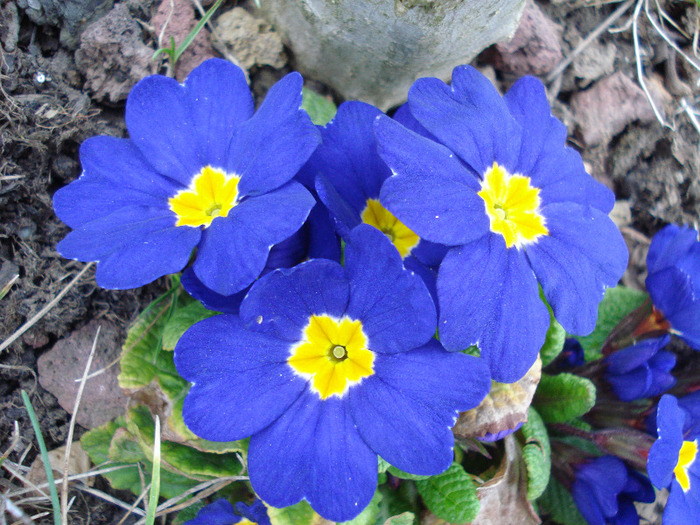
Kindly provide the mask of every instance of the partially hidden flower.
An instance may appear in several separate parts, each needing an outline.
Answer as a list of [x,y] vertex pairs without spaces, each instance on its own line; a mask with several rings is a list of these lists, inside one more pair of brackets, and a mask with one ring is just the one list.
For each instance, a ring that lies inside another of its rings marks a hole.
[[575,479],[571,490],[574,501],[582,515],[590,525],[638,525],[640,520],[634,504],[635,501],[650,503],[654,501],[655,494],[648,478],[630,468],[622,461],[614,456],[606,455],[592,460],[579,466],[575,473]]
[[646,339],[632,346],[616,351],[604,359],[606,366],[604,377],[611,386],[617,396],[623,401],[630,401],[659,395],[665,392],[675,384],[676,380],[670,372],[676,364],[676,358],[674,353],[662,349],[671,341],[669,336]]
[[154,75],[141,80],[130,92],[125,110],[129,139],[100,136],[86,140],[79,149],[83,172],[78,180],[59,190],[54,197],[55,212],[73,231],[56,247],[63,256],[83,261],[97,261],[96,280],[101,287],[118,289],[139,287],[163,275],[183,270],[196,247],[193,271],[201,282],[219,294],[232,295],[252,283],[263,270],[271,247],[287,239],[301,227],[315,203],[311,194],[292,179],[319,143],[319,133],[301,107],[302,77],[296,73],[289,74],[272,87],[257,112],[241,68],[223,60],[212,59],[195,68],[183,84],[165,76]]
[[659,489],[668,488],[670,492],[664,511],[663,524],[700,524],[700,456],[697,451],[700,446],[700,439],[688,439],[683,430],[686,423],[686,414],[678,405],[676,398],[667,394],[661,398],[657,411],[657,440],[650,449],[647,464],[647,470],[652,483]]
[[235,506],[225,499],[220,499],[200,509],[195,518],[184,523],[184,525],[270,525],[270,520],[268,516],[266,507],[261,501],[256,499],[250,506],[242,502],[237,502]]
[[435,306],[421,278],[403,268],[399,254],[381,232],[362,224],[348,234],[344,268],[331,260],[313,259],[290,269],[279,269],[257,280],[241,303],[240,316],[222,314],[197,323],[186,332],[176,346],[174,358],[178,372],[193,384],[184,401],[183,416],[188,428],[202,438],[223,442],[249,437],[248,466],[251,486],[264,502],[276,507],[290,506],[305,498],[318,513],[329,520],[346,521],[359,514],[372,499],[377,483],[378,455],[405,472],[429,475],[441,473],[452,463],[454,439],[450,429],[460,412],[477,406],[489,390],[490,377],[483,359],[445,351],[433,337],[436,323]]
[[436,78],[420,78],[410,89],[408,100],[410,113],[438,142],[411,131],[387,117],[379,117],[375,127],[379,152],[394,174],[382,186],[379,201],[403,223],[423,239],[451,247],[440,265],[437,282],[440,340],[449,351],[460,351],[476,343],[490,365],[494,381],[513,382],[522,376],[533,363],[544,341],[549,322],[548,310],[538,295],[540,286],[557,319],[569,334],[589,334],[595,326],[598,305],[606,288],[616,284],[626,268],[628,253],[620,232],[607,215],[614,203],[614,194],[587,174],[579,153],[566,146],[566,127],[552,116],[542,83],[531,76],[520,79],[503,98],[476,69],[466,66],[454,69],[451,87]]
[[700,243],[698,231],[687,226],[679,226],[671,224],[659,231],[652,240],[647,257],[648,275],[646,281],[646,286],[655,309],[661,312],[666,321],[670,324],[670,331],[684,339],[693,349],[700,350]]

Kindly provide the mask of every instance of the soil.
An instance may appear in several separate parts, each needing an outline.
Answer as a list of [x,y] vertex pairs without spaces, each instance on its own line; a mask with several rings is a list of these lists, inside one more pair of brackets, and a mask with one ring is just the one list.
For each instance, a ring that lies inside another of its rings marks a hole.
[[[87,1],[66,3],[83,7],[84,13],[69,12],[53,1],[2,0],[0,14],[0,287],[8,286],[8,293],[0,299],[0,341],[5,340],[49,303],[85,265],[61,258],[54,247],[70,230],[55,217],[52,208],[52,193],[80,176],[79,143],[94,135],[125,136],[124,101],[129,88],[145,74],[166,71],[150,59],[158,38],[150,24],[160,4],[156,0]],[[676,54],[652,26],[643,11],[639,17],[640,58],[635,57],[631,26],[634,4],[613,25],[615,32],[603,31],[563,73],[547,80],[554,113],[569,126],[571,145],[579,149],[592,174],[615,191],[620,202],[615,214],[630,247],[631,264],[622,282],[642,289],[648,238],[666,223],[697,223],[700,210],[700,129],[690,116],[700,93],[698,68]],[[166,278],[137,290],[111,291],[96,287],[92,268],[66,295],[11,346],[0,353],[0,454],[12,448],[8,460],[28,466],[35,456],[34,435],[19,392],[28,391],[49,450],[65,444],[70,416],[37,381],[37,360],[61,340],[95,320],[109,321],[116,329],[115,341],[123,341],[127,327],[148,302],[166,289]],[[565,57],[623,3],[591,0],[551,0],[536,2],[557,38],[545,45],[559,47],[528,54],[527,37],[518,57],[544,80],[553,67],[526,61],[541,56]],[[677,28],[665,21],[664,28],[671,40],[697,63],[692,37],[698,33],[698,8],[692,2],[664,0],[659,2]],[[76,491],[70,523],[117,523],[125,512],[98,498]],[[79,47],[82,35],[94,33],[101,17],[113,16],[116,9],[129,18],[121,30],[130,40],[117,46],[95,43],[100,49]],[[506,89],[523,70],[523,63],[510,67],[504,50],[493,46],[475,61]],[[272,84],[293,67],[293,52],[285,50],[292,66],[252,65],[249,70],[253,91],[259,100]],[[641,59],[650,91],[668,127],[658,123],[638,82],[637,61]],[[626,87],[609,88],[602,82],[615,73],[625,76]],[[135,499],[129,494],[117,493],[99,479],[96,487],[127,502]],[[193,60],[203,60],[218,52],[203,43]],[[598,104],[594,115],[581,115],[581,101]],[[3,490],[18,483],[2,470],[0,484]],[[227,0],[219,13],[231,10],[237,2]],[[14,423],[18,423],[20,440],[13,445]],[[327,94],[328,90],[309,79],[310,86]],[[620,97],[631,105],[622,116]],[[242,2],[241,6],[253,13],[253,2]],[[31,516],[40,512],[40,508],[24,508]],[[97,73],[95,60],[107,66]],[[77,426],[76,439],[86,430]],[[48,515],[36,523],[50,523]]]

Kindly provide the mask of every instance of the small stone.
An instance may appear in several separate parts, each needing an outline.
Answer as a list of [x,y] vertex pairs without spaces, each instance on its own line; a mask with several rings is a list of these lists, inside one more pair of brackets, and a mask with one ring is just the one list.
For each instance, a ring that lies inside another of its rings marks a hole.
[[287,60],[280,37],[271,27],[268,23],[251,15],[244,8],[236,7],[218,16],[216,23],[216,31],[226,49],[219,49],[223,54],[227,51],[234,55],[242,67],[248,69],[256,65],[266,65],[276,68],[281,68],[286,64]]
[[601,78],[606,75],[613,73],[616,53],[616,47],[613,43],[605,44],[597,42],[593,42],[578,56],[573,60],[573,69],[575,76],[583,80],[581,85],[585,86]]
[[652,108],[643,91],[637,83],[622,73],[618,72],[597,82],[588,90],[577,93],[572,97],[571,104],[579,132],[586,145],[590,146],[608,142],[616,135],[623,131],[628,124],[638,120],[645,123],[654,121],[655,117]]
[[78,424],[86,428],[94,428],[124,414],[127,400],[120,388],[117,379],[120,368],[112,363],[119,357],[121,336],[118,328],[111,322],[93,320],[82,328],[73,332],[66,338],[59,340],[52,349],[41,356],[37,364],[40,384],[55,396],[63,409],[72,414],[80,383],[93,343],[98,325],[101,329],[91,367],[90,373],[104,369],[102,373],[90,378],[86,382],[76,418]]
[[518,28],[511,40],[504,43],[499,43],[494,46],[494,68],[520,76],[527,74],[542,75],[548,73],[561,61],[563,57],[560,41],[561,28],[545,15],[533,0],[527,0]]

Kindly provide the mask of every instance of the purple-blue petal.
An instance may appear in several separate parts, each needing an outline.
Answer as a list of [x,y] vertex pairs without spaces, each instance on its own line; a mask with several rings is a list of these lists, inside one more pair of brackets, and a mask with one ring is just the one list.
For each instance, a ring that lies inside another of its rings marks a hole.
[[232,295],[226,295],[218,294],[207,287],[198,279],[191,267],[189,267],[181,274],[181,284],[190,296],[199,301],[208,309],[224,313],[233,314],[238,314],[240,305],[248,290],[246,289]]
[[232,525],[241,521],[241,516],[236,513],[233,505],[227,500],[222,498],[200,509],[195,518],[187,521],[182,525]]
[[697,231],[687,226],[680,226],[673,224],[669,224],[654,235],[647,256],[647,267],[649,272],[653,273],[668,267],[675,266],[679,259],[691,250],[695,245],[699,243]]
[[235,509],[237,513],[246,518],[257,525],[270,525],[271,523],[268,515],[267,508],[261,500],[257,499],[250,505],[247,505],[240,501],[235,504]]
[[496,234],[490,234],[484,238],[462,247],[450,250],[440,266],[437,283],[440,311],[439,331],[441,343],[450,351],[461,351],[474,344],[478,344],[483,358],[488,362],[494,380],[506,383],[514,382],[521,378],[533,364],[544,341],[549,324],[549,315],[546,307],[540,298],[536,279],[522,251],[515,249],[507,249],[503,237]]
[[185,332],[176,345],[174,359],[179,374],[193,384],[185,399],[183,407],[183,418],[189,429],[200,437],[214,441],[233,441],[245,438],[261,430],[277,419],[300,395],[306,387],[306,381],[296,376],[286,362],[290,349],[289,343],[265,334],[246,330],[237,316],[224,314],[206,319],[197,323]]
[[436,310],[429,292],[421,278],[403,267],[400,255],[388,238],[376,228],[362,224],[347,235],[345,253],[346,272],[350,283],[350,298],[347,310],[347,316],[362,321],[363,330],[369,339],[370,349],[376,352],[399,352],[413,349],[427,342],[434,335],[436,326]]
[[315,202],[310,193],[300,183],[292,182],[275,191],[261,196],[247,198],[235,206],[226,217],[215,219],[209,227],[204,230],[195,262],[193,266],[196,276],[208,287],[221,295],[231,295],[250,285],[262,273],[272,246],[288,238],[302,226]]
[[391,464],[409,473],[424,475],[440,474],[452,463],[454,439],[450,429],[460,412],[477,406],[489,391],[491,380],[484,360],[459,353],[447,353],[436,340],[420,348],[403,354],[377,354],[375,362],[375,374],[364,379],[361,385],[350,390],[348,403],[358,430],[371,449]]
[[362,223],[360,213],[355,209],[343,198],[330,181],[323,174],[319,174],[316,179],[315,188],[319,199],[327,209],[334,222],[336,230],[340,236],[345,237],[351,229]]
[[476,174],[471,172],[445,147],[410,131],[388,117],[380,117],[375,126],[380,155],[391,169],[394,175],[386,180],[381,189],[380,200],[399,220],[423,239],[450,246],[462,245],[483,236],[488,230],[489,221],[485,211],[484,201],[477,195],[480,187]]
[[239,190],[243,195],[256,196],[272,191],[290,181],[309,158],[320,142],[320,134],[305,111],[301,109],[303,79],[298,73],[290,73],[270,88],[262,104],[253,117],[241,125],[231,143],[227,155],[228,161],[225,167],[227,171],[240,176]]
[[626,269],[628,258],[627,247],[618,229],[608,216],[597,209],[571,203],[546,205],[542,210],[549,233],[538,238],[536,242],[525,247],[525,252],[556,318],[568,333],[585,336],[594,329],[597,317],[597,309],[607,287],[615,286]]
[[628,372],[643,364],[653,357],[656,353],[670,342],[670,337],[666,335],[658,338],[651,338],[640,341],[634,345],[620,350],[609,355],[605,360],[609,372],[615,374],[620,374]]
[[669,487],[673,478],[673,472],[678,462],[679,452],[683,443],[683,428],[686,415],[678,405],[676,398],[670,395],[664,395],[659,402],[657,410],[657,431],[658,439],[652,446],[649,452],[647,463],[647,471],[652,484],[660,489]]
[[346,312],[349,295],[349,284],[342,267],[336,262],[324,259],[313,259],[289,269],[278,269],[266,275],[254,284],[241,305],[240,312],[241,319],[249,329],[272,334],[276,337],[291,342],[301,341],[303,328],[308,324],[311,315],[328,315],[339,318]]

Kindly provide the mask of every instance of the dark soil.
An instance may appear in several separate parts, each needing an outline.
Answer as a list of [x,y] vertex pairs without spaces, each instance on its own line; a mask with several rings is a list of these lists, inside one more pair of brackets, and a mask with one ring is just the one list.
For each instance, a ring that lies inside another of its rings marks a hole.
[[[52,193],[80,176],[79,143],[94,135],[125,136],[124,102],[97,97],[76,64],[76,50],[80,32],[112,8],[112,0],[82,2],[87,8],[83,16],[45,7],[63,4],[47,0],[30,4],[45,5],[44,12],[30,8],[27,0],[3,1],[0,13],[0,290],[18,273],[19,277],[0,301],[0,341],[5,340],[53,299],[85,265],[61,258],[54,246],[70,231],[53,215]],[[675,129],[661,126],[655,119],[631,119],[627,125],[596,144],[586,145],[581,137],[585,135],[571,102],[603,77],[619,71],[637,83],[631,30],[603,34],[591,45],[588,60],[610,61],[611,69],[596,77],[581,76],[574,63],[548,85],[555,98],[552,109],[569,127],[573,145],[579,148],[593,175],[610,186],[624,203],[620,224],[631,251],[631,267],[623,282],[642,288],[644,260],[649,237],[667,222],[694,223],[700,214],[700,154],[698,146],[699,133],[682,107],[682,98],[691,109],[698,99],[698,72],[672,51],[641,14],[640,37],[645,70],[656,86],[656,95],[666,119]],[[20,438],[8,460],[28,466],[35,456],[34,435],[19,392],[28,391],[49,450],[65,444],[70,416],[37,381],[37,358],[64,337],[93,320],[109,320],[122,329],[122,341],[127,327],[143,307],[166,288],[165,278],[137,290],[111,291],[96,287],[92,270],[9,348],[0,353],[0,454],[12,447],[14,422],[18,422]],[[551,0],[537,3],[556,25],[564,58],[621,3]],[[670,1],[660,2],[682,31],[666,25],[667,32],[692,57],[692,35],[697,32],[697,9],[692,2]],[[73,491],[77,497],[71,513],[72,523],[117,523],[125,512],[97,498]],[[141,22],[135,35],[150,54],[155,48],[154,34],[147,29],[158,2],[124,0],[114,5],[128,8],[134,19]],[[259,98],[285,71],[255,66],[250,70],[254,94]],[[515,78],[502,68],[494,70],[496,77],[506,88]],[[115,66],[110,79],[129,86],[130,77]],[[1,490],[20,484],[3,471],[0,478]],[[478,65],[489,68],[495,62],[490,51],[479,58]],[[633,6],[613,26],[623,28],[632,15]],[[96,488],[114,494],[103,480]],[[39,508],[24,507],[30,516],[39,512]],[[116,496],[128,502],[134,497],[121,493]],[[222,13],[236,3],[230,0],[221,9]],[[37,522],[49,524],[49,516]],[[77,438],[85,431],[78,427]]]

